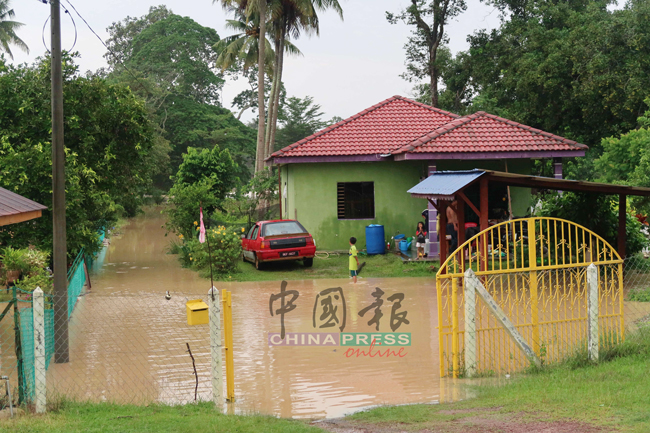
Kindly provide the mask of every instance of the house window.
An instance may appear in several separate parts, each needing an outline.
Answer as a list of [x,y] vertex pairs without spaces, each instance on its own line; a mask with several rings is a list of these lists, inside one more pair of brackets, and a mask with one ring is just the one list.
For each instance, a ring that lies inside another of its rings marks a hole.
[[374,194],[374,182],[347,182],[337,184],[337,191],[338,219],[374,219],[375,215]]

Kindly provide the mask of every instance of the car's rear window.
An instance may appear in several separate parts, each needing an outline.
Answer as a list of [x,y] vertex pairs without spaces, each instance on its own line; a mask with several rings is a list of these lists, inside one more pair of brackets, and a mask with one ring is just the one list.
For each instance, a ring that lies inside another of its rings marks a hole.
[[265,237],[269,236],[286,235],[303,234],[308,232],[297,222],[293,221],[288,221],[284,222],[277,222],[264,224],[263,229],[263,236]]

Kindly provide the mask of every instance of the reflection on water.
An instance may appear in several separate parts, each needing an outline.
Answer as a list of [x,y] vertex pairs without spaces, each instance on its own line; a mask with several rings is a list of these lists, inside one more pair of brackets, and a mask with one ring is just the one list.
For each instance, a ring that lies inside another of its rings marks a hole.
[[[280,318],[269,315],[269,296],[280,291],[280,282],[218,283],[218,288],[232,291],[236,398],[237,412],[258,412],[288,417],[335,417],[371,405],[425,402],[464,398],[456,384],[440,381],[437,336],[437,312],[434,279],[398,278],[394,279],[363,279],[355,286],[348,279],[289,281],[286,290],[299,290],[296,309],[285,315],[286,332],[325,332],[333,329],[313,330],[312,313],[317,294],[327,288],[342,287],[347,302],[347,323],[344,332],[374,332],[376,327],[368,325],[372,312],[360,318],[357,312],[373,303],[372,291],[379,286],[385,293],[379,332],[388,332],[392,303],[386,299],[396,292],[403,293],[402,310],[408,311],[409,324],[403,324],[398,331],[411,333],[412,346],[406,348],[406,357],[346,357],[344,347],[268,347],[268,332],[280,332]],[[164,236],[163,219],[158,213],[133,219],[106,249],[103,263],[98,261],[92,272],[92,291],[81,298],[70,322],[71,344],[71,363],[50,366],[48,382],[51,389],[85,399],[136,402],[156,400],[172,403],[194,401],[195,380],[186,344],[190,344],[199,376],[198,399],[211,400],[209,341],[208,325],[187,326],[185,304],[188,299],[205,299],[210,284],[194,272],[180,268],[175,256],[165,254],[170,239]],[[169,301],[163,297],[167,290],[173,295]]]

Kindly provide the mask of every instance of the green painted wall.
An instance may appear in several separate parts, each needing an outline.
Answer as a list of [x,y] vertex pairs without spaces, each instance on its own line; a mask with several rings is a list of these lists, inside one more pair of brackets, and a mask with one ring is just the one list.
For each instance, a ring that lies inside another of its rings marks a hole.
[[[406,191],[418,183],[421,177],[426,176],[428,161],[401,161],[397,162],[288,164],[281,167],[282,199],[282,217],[289,219],[298,219],[315,238],[318,250],[347,250],[349,246],[349,239],[352,235],[357,238],[357,248],[365,249],[365,227],[370,224],[383,224],[387,240],[398,232],[413,236],[418,221],[422,221],[421,213],[427,206],[426,200],[412,198]],[[337,216],[337,182],[365,182],[374,181],[375,189],[375,218],[364,220],[339,220]],[[503,161],[481,161],[445,160],[437,162],[437,170],[463,170],[479,168],[504,171]],[[530,202],[530,189],[511,187],[513,210],[515,216],[525,215]],[[508,172],[530,174],[531,160],[508,160]]]
[[[349,246],[349,238],[353,236],[357,238],[357,247],[365,250],[365,227],[370,224],[384,224],[385,235],[389,238],[399,232],[413,237],[418,221],[423,221],[421,213],[427,206],[426,200],[412,198],[406,191],[418,183],[421,177],[426,174],[426,162],[377,162],[375,163],[344,163],[292,164],[282,168],[282,181],[283,189],[288,170],[287,193],[287,201],[283,200],[283,217],[288,218],[297,218],[315,237],[318,250],[347,250]],[[337,215],[337,182],[363,182],[373,181],[375,188],[375,218],[360,220],[338,220]]]

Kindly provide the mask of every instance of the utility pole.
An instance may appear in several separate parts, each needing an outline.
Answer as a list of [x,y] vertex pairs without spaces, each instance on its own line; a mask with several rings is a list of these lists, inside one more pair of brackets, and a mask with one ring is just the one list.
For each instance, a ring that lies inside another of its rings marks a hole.
[[69,363],[67,270],[66,220],[65,195],[65,174],[64,167],[65,161],[64,144],[63,103],[62,74],[61,33],[60,0],[50,0],[51,10],[51,91],[52,113],[52,144],[53,206],[53,220],[54,314],[55,363]]

